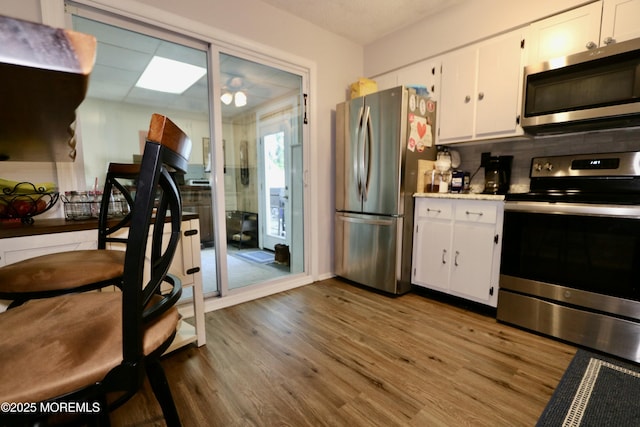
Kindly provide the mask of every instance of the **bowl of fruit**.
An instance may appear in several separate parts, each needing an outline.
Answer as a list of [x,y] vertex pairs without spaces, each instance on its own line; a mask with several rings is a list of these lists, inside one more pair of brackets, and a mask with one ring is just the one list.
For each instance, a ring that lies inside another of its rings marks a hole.
[[18,219],[27,224],[31,224],[34,222],[33,217],[47,211],[53,207],[58,200],[59,196],[55,183],[48,182],[35,184],[28,182],[20,182],[0,179],[0,219]]

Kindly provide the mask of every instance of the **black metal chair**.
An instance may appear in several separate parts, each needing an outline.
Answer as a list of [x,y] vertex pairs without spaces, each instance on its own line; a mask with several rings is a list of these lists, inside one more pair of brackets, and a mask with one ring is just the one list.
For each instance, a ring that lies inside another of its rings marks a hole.
[[[44,425],[53,418],[60,418],[59,408],[71,408],[74,416],[87,419],[95,425],[109,425],[109,410],[121,405],[137,392],[146,374],[169,426],[181,425],[159,358],[168,347],[176,333],[179,317],[175,304],[181,294],[180,280],[168,273],[180,237],[181,215],[181,197],[170,169],[186,171],[192,142],[166,117],[153,114],[141,164],[118,167],[133,173],[139,170],[120,287],[122,292],[84,292],[28,301],[0,315],[0,402],[10,403],[0,411],[0,425]],[[145,253],[149,246],[151,255],[145,263]],[[77,265],[70,264],[66,268],[77,269]]]

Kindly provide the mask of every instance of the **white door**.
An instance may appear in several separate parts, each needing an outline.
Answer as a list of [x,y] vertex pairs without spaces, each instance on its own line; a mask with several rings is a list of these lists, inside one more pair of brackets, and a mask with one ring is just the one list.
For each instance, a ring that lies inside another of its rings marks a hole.
[[533,23],[530,27],[527,64],[534,64],[556,58],[584,51],[597,46],[600,36],[600,30],[602,3],[597,2]]
[[474,95],[477,101],[475,136],[482,137],[499,136],[513,134],[517,131],[518,123],[517,117],[519,113],[519,97],[522,79],[521,66],[521,60],[522,52],[520,31],[516,31],[494,39],[478,48],[478,84],[477,91]]
[[448,292],[449,288],[449,282],[451,254],[451,245],[452,225],[450,221],[443,221],[421,218],[417,220],[417,232],[414,238],[414,266],[413,283],[422,286],[441,291]]
[[454,229],[453,250],[451,257],[452,268],[450,280],[450,290],[459,296],[481,302],[487,302],[491,296],[490,292],[492,273],[493,250],[495,245],[493,239],[495,230],[493,224],[480,224],[457,222]]
[[600,45],[602,46],[613,43],[629,40],[640,37],[640,25],[638,25],[638,17],[640,17],[640,0],[606,0],[603,6],[601,36],[601,40]]
[[468,139],[472,137],[474,129],[475,102],[477,59],[477,49],[465,49],[448,55],[442,59],[441,92],[439,111],[439,143],[445,143]]
[[260,125],[260,187],[260,205],[264,214],[260,216],[260,224],[259,228],[261,247],[265,249],[274,250],[276,244],[287,244],[287,233],[290,205],[289,207],[290,169],[290,139],[288,121],[288,115],[269,121],[265,124]]

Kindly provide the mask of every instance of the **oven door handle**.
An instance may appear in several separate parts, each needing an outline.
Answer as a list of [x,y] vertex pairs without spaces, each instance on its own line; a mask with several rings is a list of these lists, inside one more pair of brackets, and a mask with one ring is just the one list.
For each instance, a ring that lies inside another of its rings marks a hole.
[[611,217],[632,218],[636,219],[640,218],[640,206],[634,205],[597,205],[593,204],[540,202],[523,202],[509,201],[505,203],[505,212],[518,212],[548,214],[557,214],[574,215]]

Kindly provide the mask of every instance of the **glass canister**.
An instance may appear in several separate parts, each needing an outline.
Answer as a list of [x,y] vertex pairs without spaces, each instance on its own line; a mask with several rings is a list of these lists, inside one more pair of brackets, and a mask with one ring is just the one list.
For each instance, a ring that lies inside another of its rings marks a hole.
[[74,219],[80,220],[87,219],[91,218],[91,202],[87,192],[78,192],[71,198],[75,205],[75,213],[76,215]]
[[73,196],[78,193],[74,191],[66,191],[63,198],[64,206],[65,220],[71,220],[75,219],[75,207],[72,201]]
[[96,218],[100,217],[99,216],[100,211],[102,196],[102,192],[100,191],[92,191],[94,192],[89,192],[90,203],[91,209],[91,217]]
[[432,193],[439,192],[440,182],[442,175],[435,169],[431,169],[424,172],[424,193]]
[[115,206],[115,212],[117,216],[124,216],[128,213],[129,207],[127,202],[125,198],[122,193],[118,190],[113,190],[113,198]]

